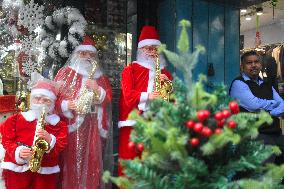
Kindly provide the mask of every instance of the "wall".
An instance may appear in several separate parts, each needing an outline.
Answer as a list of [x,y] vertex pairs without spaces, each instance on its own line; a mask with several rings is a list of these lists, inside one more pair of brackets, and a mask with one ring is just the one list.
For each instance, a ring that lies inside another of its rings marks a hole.
[[[284,21],[280,22],[274,23],[264,26],[260,27],[259,30],[261,34],[261,38],[263,46],[264,45],[278,43],[284,43],[284,33],[283,35],[284,29]],[[241,35],[244,35],[244,48],[251,48],[255,47],[255,35],[256,31],[254,28],[253,30],[249,30],[247,31],[241,32]]]
[[[176,52],[176,44],[178,40],[180,29],[178,26],[178,22],[182,19],[190,20],[192,27],[188,29],[190,38],[191,50],[192,51],[196,45],[201,44],[206,48],[206,53],[201,55],[199,58],[199,62],[194,71],[194,78],[196,79],[200,73],[207,74],[208,65],[212,62],[216,75],[208,77],[212,83],[223,82],[228,86],[234,78],[238,75],[239,71],[239,10],[231,7],[206,2],[199,0],[164,0],[160,2],[158,12],[158,26],[162,42],[167,44],[168,49]],[[175,72],[179,75],[181,74],[171,66],[168,66],[170,70]]]

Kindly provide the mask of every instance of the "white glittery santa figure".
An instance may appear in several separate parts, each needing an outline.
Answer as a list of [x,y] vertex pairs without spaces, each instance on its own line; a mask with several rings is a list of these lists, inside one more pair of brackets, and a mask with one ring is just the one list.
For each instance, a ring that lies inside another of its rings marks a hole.
[[[76,48],[65,66],[56,75],[55,80],[62,83],[60,99],[57,108],[61,115],[67,119],[69,132],[68,141],[68,145],[64,153],[63,161],[62,189],[97,189],[105,187],[101,179],[103,171],[107,169],[111,171],[112,167],[112,132],[111,109],[112,91],[111,86],[107,77],[103,72],[97,57],[97,50],[94,42],[90,37],[85,36],[83,43]],[[90,112],[84,113],[78,111],[78,101],[83,94],[84,88],[87,88],[88,91],[93,91],[95,93],[91,102],[91,108]],[[92,63],[95,59],[97,63],[94,75],[90,74],[93,67]]]
[[[3,169],[3,175],[7,189],[17,189],[42,188],[55,189],[60,170],[59,165],[59,155],[63,150],[67,143],[67,136],[68,132],[66,123],[60,120],[59,116],[53,113],[56,99],[57,99],[57,90],[54,83],[42,80],[37,82],[31,90],[30,107],[29,111],[16,114],[8,118],[1,126],[2,138],[2,143],[6,151],[5,157],[1,165]],[[36,172],[30,172],[28,163],[32,156],[33,152],[30,147],[34,145],[34,143],[36,136],[45,140],[50,144],[50,150],[43,155],[40,169]],[[38,120],[43,108],[46,108],[45,125],[45,129],[40,128],[38,125]]]
[[[129,149],[128,144],[130,141],[130,134],[135,124],[135,120],[129,120],[128,117],[129,113],[133,110],[136,109],[142,112],[147,110],[148,102],[156,98],[160,97],[160,93],[154,91],[155,68],[156,64],[157,50],[161,43],[157,32],[154,26],[143,26],[139,39],[137,55],[137,60],[133,62],[129,65],[125,67],[122,73],[121,90],[120,102],[119,104],[120,110],[118,126],[119,128],[119,159],[132,159],[138,156],[138,153],[134,150]],[[165,68],[165,62],[164,58],[160,54],[161,72],[160,76],[161,81],[168,79],[172,80],[172,76]],[[121,167],[119,167],[118,174],[123,175]]]

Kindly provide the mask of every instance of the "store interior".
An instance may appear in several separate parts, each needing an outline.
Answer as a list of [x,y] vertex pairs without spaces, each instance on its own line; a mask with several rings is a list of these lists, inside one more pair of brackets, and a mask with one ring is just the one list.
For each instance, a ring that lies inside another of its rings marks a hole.
[[[271,2],[272,1],[267,1],[262,3],[253,5],[248,7],[242,7],[240,10],[240,33],[243,39],[243,46],[240,48],[251,48],[255,47],[255,40],[256,34],[257,29],[260,33],[261,45],[268,45],[275,44],[279,43],[280,44],[284,42],[284,38],[283,34],[284,28],[284,0],[279,0],[274,7]],[[258,21],[256,20],[258,16]]]

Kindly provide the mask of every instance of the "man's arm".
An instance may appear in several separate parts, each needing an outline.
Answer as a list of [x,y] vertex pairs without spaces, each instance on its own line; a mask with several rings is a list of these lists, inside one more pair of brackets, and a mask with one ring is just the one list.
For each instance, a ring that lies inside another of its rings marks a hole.
[[240,106],[251,112],[253,112],[261,110],[271,111],[274,108],[279,104],[276,100],[268,100],[259,98],[253,95],[248,85],[242,81],[238,80],[235,80],[232,84],[231,90],[230,92],[230,96],[238,100],[240,104]]

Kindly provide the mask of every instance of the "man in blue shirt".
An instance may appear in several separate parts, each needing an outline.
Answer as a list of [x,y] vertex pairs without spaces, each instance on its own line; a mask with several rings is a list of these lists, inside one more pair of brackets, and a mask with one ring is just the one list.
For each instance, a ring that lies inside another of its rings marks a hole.
[[259,56],[256,51],[250,51],[243,54],[241,58],[241,76],[237,77],[232,83],[229,92],[230,96],[238,100],[240,104],[240,110],[243,112],[257,112],[263,110],[269,112],[273,119],[272,125],[264,124],[259,128],[259,139],[263,140],[265,144],[278,145],[282,152],[283,152],[281,156],[277,157],[273,157],[268,161],[273,161],[279,164],[284,162],[284,137],[281,130],[280,126],[279,117],[284,115],[284,102],[277,92],[273,87],[271,83],[265,81],[258,76],[262,68]]

